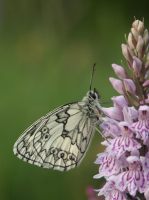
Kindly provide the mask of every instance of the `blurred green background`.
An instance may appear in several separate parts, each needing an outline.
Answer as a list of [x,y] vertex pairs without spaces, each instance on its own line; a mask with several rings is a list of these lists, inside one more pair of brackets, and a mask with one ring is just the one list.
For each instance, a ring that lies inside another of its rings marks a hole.
[[97,67],[93,85],[100,91],[102,98],[102,102],[107,102],[111,96],[115,93],[109,83],[108,77],[113,75],[111,68],[111,63],[115,62],[120,64],[122,59],[120,46],[124,39],[124,34],[128,33],[134,16],[140,19],[145,18],[146,25],[149,29],[149,15],[147,1],[141,1],[141,5],[136,3],[136,1],[124,1],[74,0],[13,0],[0,0],[0,119],[0,189],[0,200],[83,200],[87,199],[86,192],[87,185],[93,185],[94,188],[100,188],[101,182],[92,178],[98,171],[98,167],[94,163],[96,158],[96,154],[102,151],[101,143],[101,137],[96,133],[88,152],[85,158],[79,167],[71,171],[63,173],[56,171],[48,170],[36,167],[26,163],[18,159],[13,155],[12,148],[14,143],[21,133],[33,122],[40,117],[56,107],[65,103],[82,99],[89,87],[91,67],[95,61],[97,63]]

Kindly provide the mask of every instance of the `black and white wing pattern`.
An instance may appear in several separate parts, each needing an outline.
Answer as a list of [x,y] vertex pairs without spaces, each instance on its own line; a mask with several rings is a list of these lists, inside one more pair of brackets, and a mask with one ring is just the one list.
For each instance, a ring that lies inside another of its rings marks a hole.
[[73,168],[79,164],[86,152],[92,137],[93,133],[95,129],[95,125],[98,119],[95,117],[91,117],[88,103],[87,105],[85,100],[81,102],[79,102],[65,105],[56,109],[40,119],[30,126],[20,137],[16,142],[13,150],[15,155],[22,160],[35,165],[45,168],[52,168],[56,170],[63,171],[67,171]]

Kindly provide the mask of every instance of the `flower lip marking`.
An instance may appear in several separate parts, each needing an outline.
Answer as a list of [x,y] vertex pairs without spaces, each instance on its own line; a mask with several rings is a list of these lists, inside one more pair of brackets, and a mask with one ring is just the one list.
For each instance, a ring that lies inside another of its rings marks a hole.
[[128,126],[125,125],[124,127],[125,131],[128,131],[129,127],[128,129]]
[[143,115],[146,115],[147,113],[146,109],[145,111],[144,109],[142,112]]

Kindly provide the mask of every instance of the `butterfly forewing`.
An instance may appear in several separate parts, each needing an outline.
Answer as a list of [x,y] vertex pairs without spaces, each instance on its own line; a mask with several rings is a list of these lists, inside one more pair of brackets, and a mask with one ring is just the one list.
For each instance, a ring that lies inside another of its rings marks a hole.
[[20,137],[16,142],[14,146],[14,153],[21,159],[29,163],[45,168],[51,168],[62,171],[66,170],[67,171],[73,168],[79,164],[86,152],[92,137],[98,118],[93,112],[90,116],[90,106],[86,97],[85,99],[80,102],[65,105],[58,108],[52,112],[48,113],[45,117],[43,117],[30,126]]

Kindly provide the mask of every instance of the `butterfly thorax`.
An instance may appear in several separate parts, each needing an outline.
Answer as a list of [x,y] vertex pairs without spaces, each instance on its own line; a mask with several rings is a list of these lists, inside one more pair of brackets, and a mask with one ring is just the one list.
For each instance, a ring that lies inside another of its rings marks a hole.
[[94,91],[88,91],[86,95],[82,100],[83,104],[84,102],[83,108],[83,112],[86,112],[87,115],[93,119],[98,120],[101,115],[101,112],[100,107],[101,107],[99,103],[100,98],[98,93],[94,88]]

